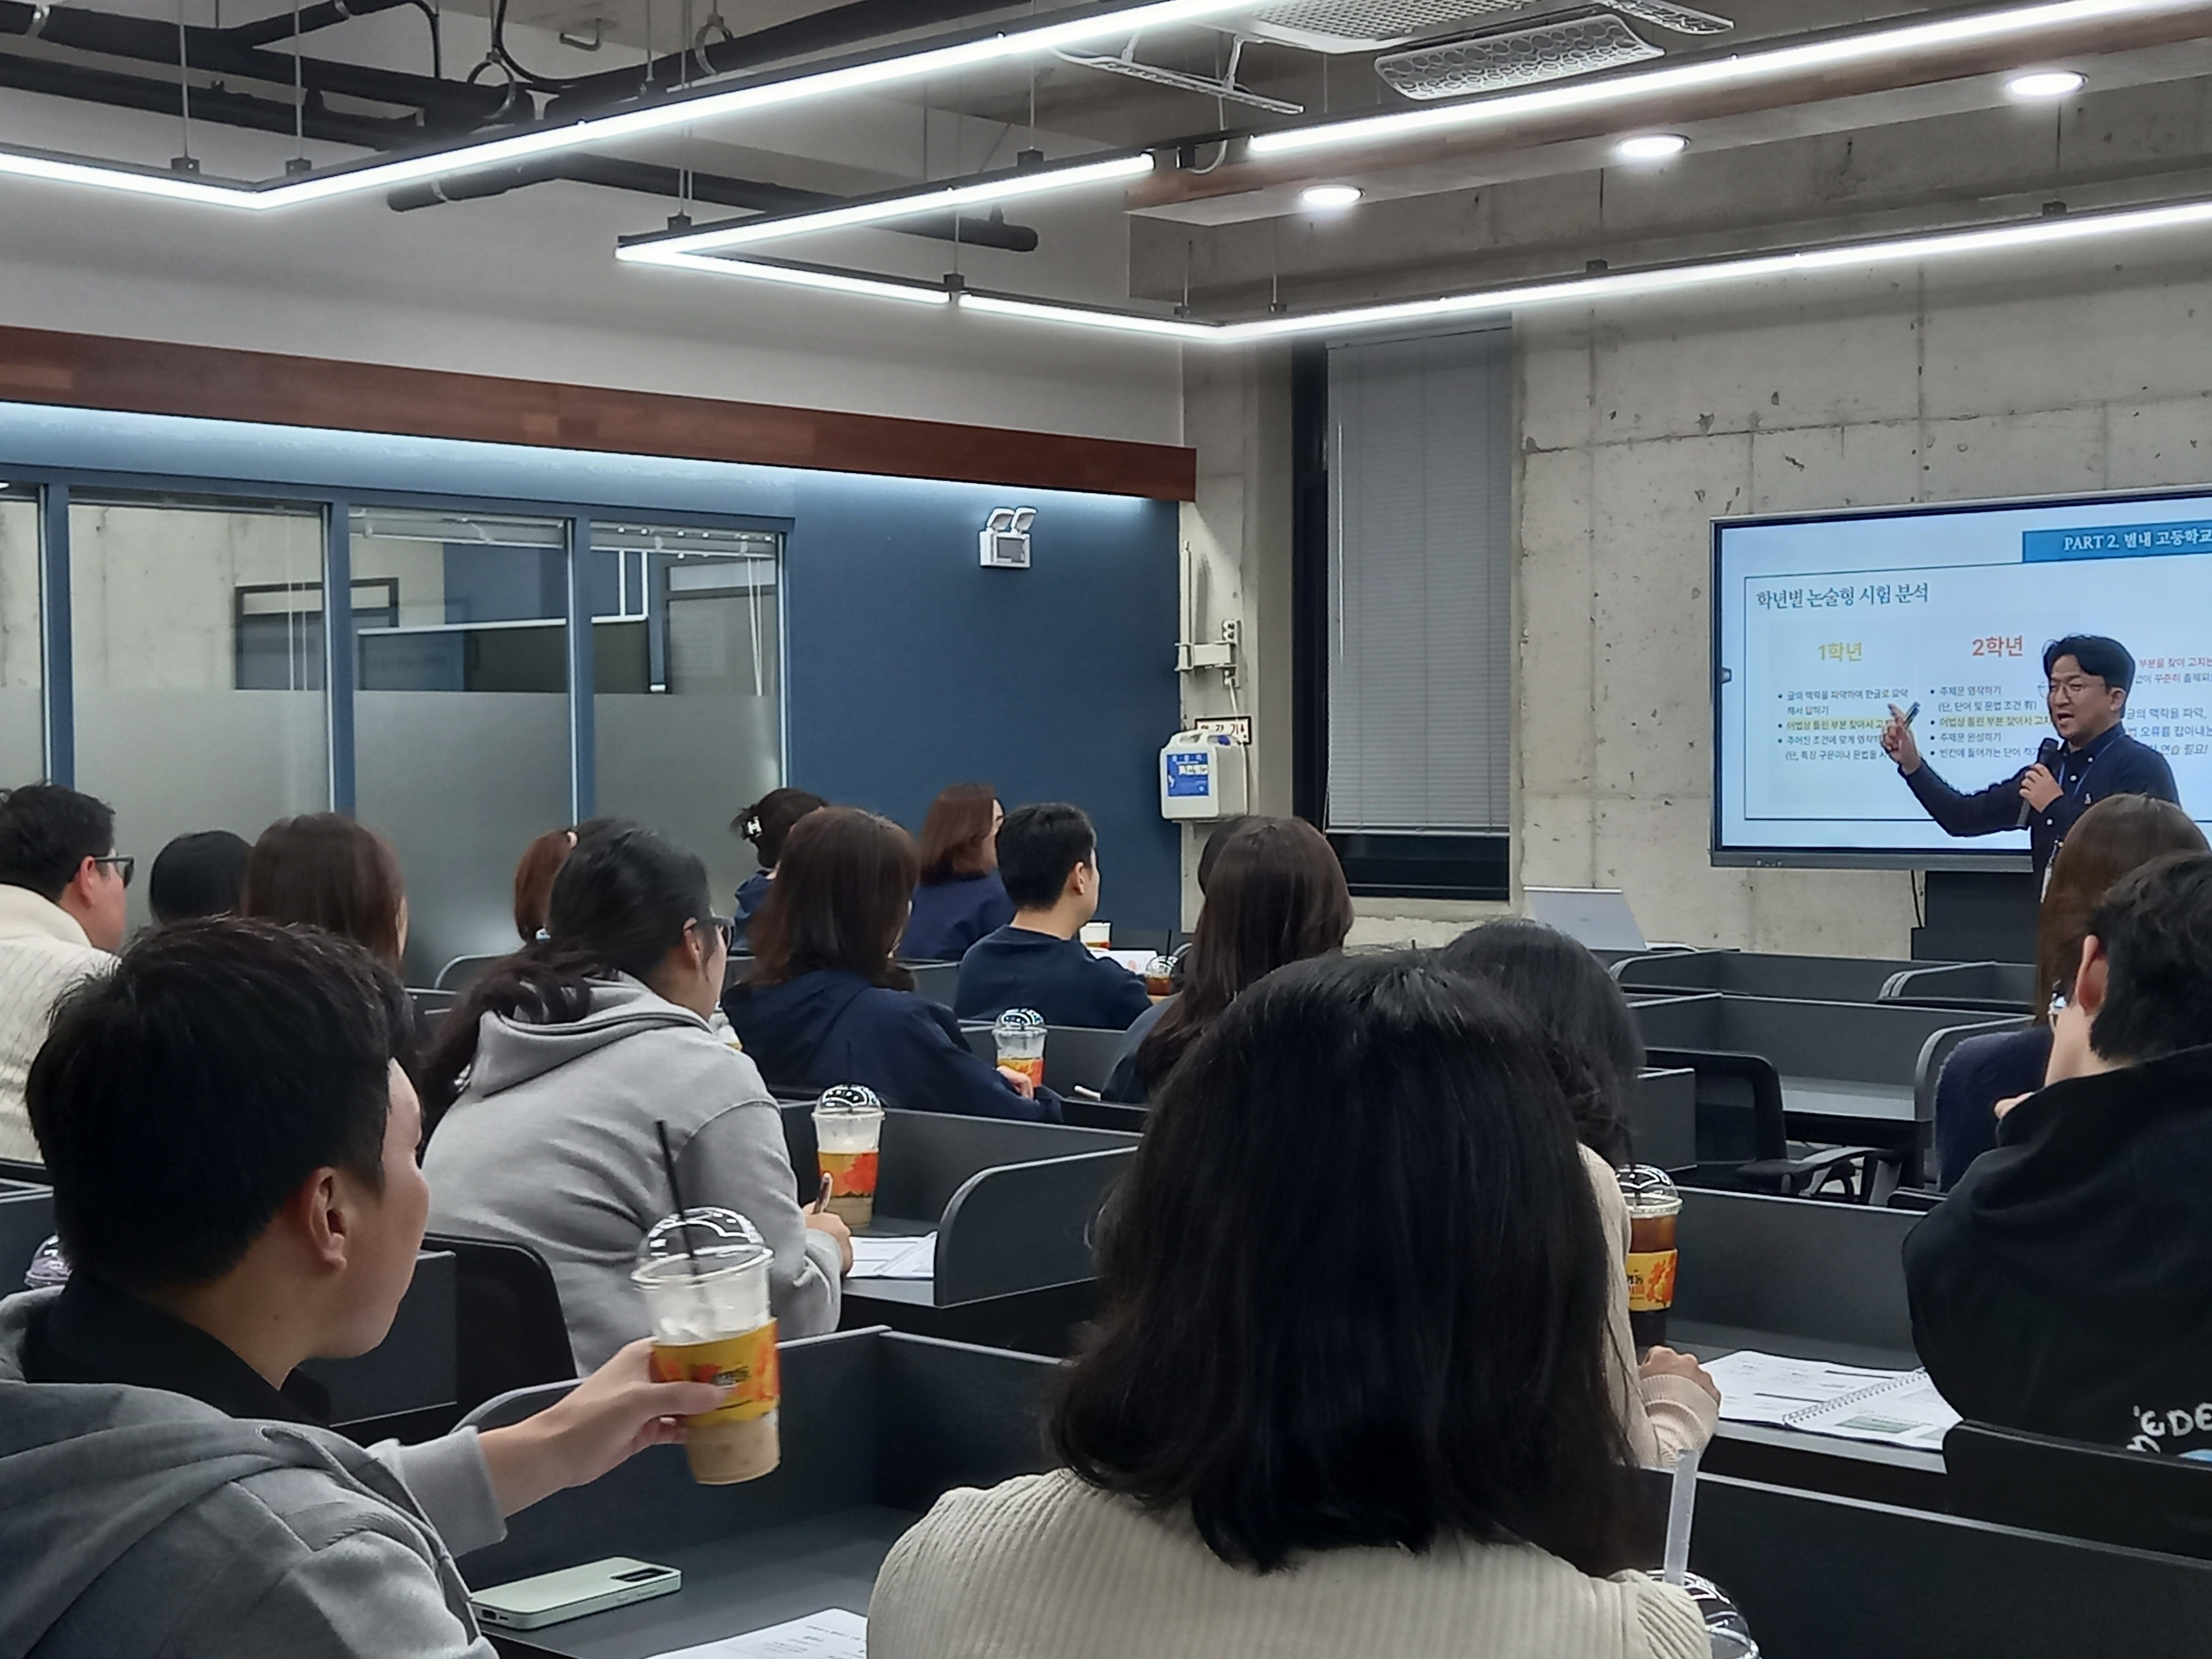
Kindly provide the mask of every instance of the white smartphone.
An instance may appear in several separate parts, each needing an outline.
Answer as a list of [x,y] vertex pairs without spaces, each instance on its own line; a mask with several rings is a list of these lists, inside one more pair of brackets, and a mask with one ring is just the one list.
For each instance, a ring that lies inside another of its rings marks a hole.
[[472,1594],[471,1602],[483,1624],[502,1629],[526,1630],[538,1628],[674,1592],[681,1589],[682,1577],[678,1569],[619,1556],[515,1582]]

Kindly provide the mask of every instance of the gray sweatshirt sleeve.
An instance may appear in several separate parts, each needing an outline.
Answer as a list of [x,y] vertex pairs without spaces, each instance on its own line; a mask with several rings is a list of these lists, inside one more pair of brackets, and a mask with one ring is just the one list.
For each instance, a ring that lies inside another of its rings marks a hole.
[[370,1451],[399,1481],[454,1556],[495,1544],[505,1537],[507,1528],[495,1495],[477,1430],[471,1427],[416,1445],[404,1446],[395,1442],[379,1443]]
[[221,1646],[209,1650],[234,1656],[284,1656],[284,1659],[384,1659],[400,1654],[410,1659],[497,1659],[492,1645],[459,1613],[445,1595],[439,1576],[414,1549],[390,1535],[369,1529],[347,1535],[311,1551],[283,1573],[235,1625],[222,1632]]
[[771,1274],[771,1308],[783,1337],[821,1334],[836,1328],[842,1301],[841,1254],[830,1236],[805,1226],[796,1196],[797,1185],[777,1109],[765,1100],[733,1104],[696,1129],[678,1157],[687,1203],[726,1206],[750,1218],[775,1255]]

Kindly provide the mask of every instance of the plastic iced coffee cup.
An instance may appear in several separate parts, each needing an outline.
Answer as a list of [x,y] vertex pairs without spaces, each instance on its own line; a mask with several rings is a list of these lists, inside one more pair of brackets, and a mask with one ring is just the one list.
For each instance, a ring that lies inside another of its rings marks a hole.
[[1638,1352],[1665,1341],[1667,1316],[1674,1298],[1678,1265],[1677,1219],[1683,1204],[1678,1188],[1665,1171],[1652,1166],[1633,1165],[1618,1170],[1618,1178],[1630,1218],[1631,1231],[1626,1265],[1632,1334]]
[[825,1091],[812,1109],[819,1173],[830,1178],[831,1190],[825,1207],[852,1228],[864,1228],[871,1224],[877,1190],[884,1108],[874,1092],[857,1085],[840,1085]]
[[1144,975],[1148,994],[1157,999],[1173,994],[1175,963],[1170,957],[1164,955],[1154,955],[1146,965]]
[[720,1409],[684,1419],[684,1437],[693,1478],[702,1485],[734,1484],[763,1476],[780,1465],[780,1375],[776,1325],[769,1312],[769,1270],[773,1255],[744,1218],[726,1210],[694,1209],[657,1223],[642,1244],[631,1277],[644,1296],[653,1341],[650,1370],[657,1379],[710,1382],[732,1391]]
[[1034,1085],[1042,1085],[1047,1030],[1042,1015],[1029,1009],[1011,1009],[999,1016],[993,1027],[998,1066],[1025,1073]]

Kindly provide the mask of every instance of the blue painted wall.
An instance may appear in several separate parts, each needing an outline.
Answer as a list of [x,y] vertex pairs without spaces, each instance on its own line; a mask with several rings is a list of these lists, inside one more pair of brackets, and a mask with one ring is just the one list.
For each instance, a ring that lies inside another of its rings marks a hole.
[[[705,514],[787,532],[787,744],[791,781],[918,827],[931,798],[945,783],[976,777],[994,782],[1008,805],[1053,798],[1082,804],[1100,824],[1105,915],[1128,927],[1171,927],[1181,902],[1176,835],[1158,815],[1156,753],[1176,728],[1176,512],[1173,505],[1116,497],[131,415],[0,403],[0,465],[155,477],[246,481],[306,489]],[[1026,572],[983,569],[976,538],[994,507],[1036,506],[1035,566]]]

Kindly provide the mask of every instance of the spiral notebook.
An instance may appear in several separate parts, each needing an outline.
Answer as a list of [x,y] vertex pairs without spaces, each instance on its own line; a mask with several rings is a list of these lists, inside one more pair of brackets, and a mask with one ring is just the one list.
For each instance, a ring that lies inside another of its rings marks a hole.
[[1722,1391],[1722,1420],[1777,1427],[1926,1450],[1939,1450],[1945,1433],[1960,1419],[1922,1370],[1899,1372],[1742,1351],[1708,1362],[1705,1368]]

